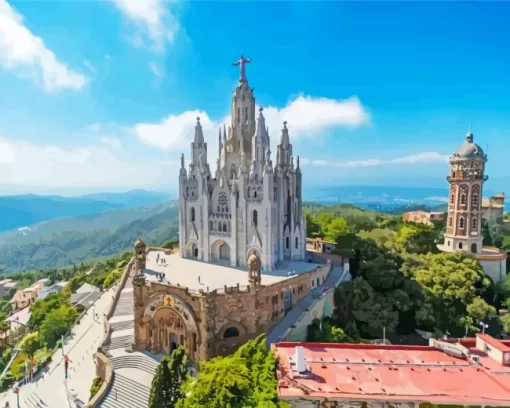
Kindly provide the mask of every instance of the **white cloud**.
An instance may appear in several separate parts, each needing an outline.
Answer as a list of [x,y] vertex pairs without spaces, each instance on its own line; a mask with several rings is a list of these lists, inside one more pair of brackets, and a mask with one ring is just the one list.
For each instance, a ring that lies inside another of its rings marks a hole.
[[[341,100],[317,98],[300,95],[281,109],[270,106],[264,109],[263,113],[270,131],[271,140],[274,145],[278,140],[283,121],[287,121],[291,137],[317,137],[319,133],[333,127],[357,127],[367,124],[370,120],[370,116],[357,97]],[[218,128],[224,124],[229,125],[231,121],[229,116],[217,121],[211,119],[207,113],[199,110],[195,110],[176,115],[171,115],[157,123],[140,123],[133,126],[132,130],[139,140],[150,146],[168,151],[179,152],[187,151],[194,136],[194,130],[197,116],[200,116],[205,139],[214,150],[217,145]]]
[[53,92],[65,89],[79,90],[86,84],[86,78],[83,74],[73,71],[65,64],[58,60],[53,52],[47,48],[42,39],[31,32],[23,23],[23,17],[17,12],[4,0],[0,0],[0,66],[20,76],[29,78],[48,92]]
[[149,67],[151,71],[154,75],[154,76],[158,78],[162,78],[163,76],[163,74],[159,67],[153,62],[150,62],[149,65]]
[[98,133],[102,127],[102,124],[98,123],[94,123],[90,125],[89,124],[88,128],[90,131]]
[[112,137],[102,137],[100,140],[100,142],[104,145],[108,146],[115,149],[120,149],[122,146],[122,144],[120,140],[116,138]]
[[406,164],[429,163],[439,162],[444,163],[448,161],[449,155],[445,155],[435,152],[424,152],[424,153],[386,160],[378,159],[373,159],[349,161],[335,161],[317,160],[304,158],[299,162],[303,165],[307,166],[324,167],[343,168],[366,167],[372,167],[384,165]]
[[134,45],[139,46],[147,46],[151,49],[157,52],[163,52],[167,43],[172,42],[175,34],[179,28],[179,25],[169,8],[169,2],[162,0],[112,0],[121,13],[132,23],[136,26],[138,30],[133,40]]
[[0,185],[23,187],[28,189],[46,187],[54,189],[71,189],[88,188],[92,189],[135,188],[144,188],[157,186],[170,174],[177,174],[178,161],[140,160],[127,155],[122,151],[105,148],[100,146],[89,146],[70,148],[64,148],[53,145],[37,145],[24,141],[16,141],[0,137]]
[[96,67],[91,63],[87,60],[84,60],[83,63],[86,68],[93,74],[95,74],[97,71]]

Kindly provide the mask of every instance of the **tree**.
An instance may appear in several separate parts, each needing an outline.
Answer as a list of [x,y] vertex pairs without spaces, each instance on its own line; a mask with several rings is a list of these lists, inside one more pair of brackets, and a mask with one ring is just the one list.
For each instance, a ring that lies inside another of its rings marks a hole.
[[29,357],[33,357],[37,351],[41,348],[41,340],[38,332],[34,332],[27,335],[19,342],[18,346],[23,352],[23,353]]
[[462,253],[442,253],[407,257],[402,269],[405,275],[415,279],[418,284],[424,289],[425,301],[431,305],[434,312],[434,328],[443,333],[449,332],[450,334],[459,336],[464,335],[466,326],[472,331],[478,331],[478,323],[484,316],[491,317],[495,315],[495,308],[489,305],[482,297],[485,291],[491,286],[491,282],[476,259]]
[[327,241],[336,242],[339,237],[349,234],[351,230],[344,217],[337,217],[332,219],[323,227],[324,233],[324,239]]
[[48,347],[54,347],[61,336],[67,333],[73,322],[77,318],[77,313],[75,307],[66,306],[64,305],[57,309],[52,310],[46,317],[40,327],[39,332],[43,341],[45,342]]
[[9,329],[10,331],[11,326],[10,322],[6,321],[7,316],[6,315],[4,312],[0,312],[0,333],[3,333],[8,331]]
[[306,231],[308,236],[311,237],[319,237],[323,235],[321,230],[321,226],[310,213],[306,212],[305,214],[306,220]]
[[510,333],[510,314],[508,313],[501,317],[501,324],[502,322],[504,332],[509,333]]
[[183,397],[180,389],[187,377],[187,357],[183,348],[181,347],[172,352],[171,356],[164,356],[161,360],[157,368],[152,384],[149,402],[149,408],[174,408],[179,400]]
[[217,357],[200,363],[200,369],[197,378],[188,378],[181,391],[187,396],[177,404],[177,408],[193,408],[197,407],[210,408],[235,408],[239,407],[248,408],[281,408],[289,406],[278,400],[276,375],[277,359],[273,352],[268,350],[265,337],[263,335],[249,341],[242,346],[232,355],[225,357]]

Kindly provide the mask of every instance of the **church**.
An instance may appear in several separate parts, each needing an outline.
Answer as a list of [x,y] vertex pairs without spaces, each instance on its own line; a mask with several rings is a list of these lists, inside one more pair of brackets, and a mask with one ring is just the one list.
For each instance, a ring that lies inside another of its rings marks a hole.
[[231,124],[219,129],[216,168],[213,174],[208,159],[208,151],[199,117],[196,124],[189,166],[187,170],[183,154],[179,176],[179,244],[181,257],[236,267],[246,267],[248,258],[254,253],[261,260],[262,270],[270,272],[282,261],[299,261],[305,259],[306,247],[306,224],[302,209],[302,175],[299,163],[299,156],[294,160],[287,122],[284,122],[277,148],[275,164],[271,159],[270,138],[262,108],[259,109],[257,118],[254,89],[250,87],[246,75],[246,65],[252,61],[242,56],[234,65],[240,68],[239,80],[233,91],[231,106]]

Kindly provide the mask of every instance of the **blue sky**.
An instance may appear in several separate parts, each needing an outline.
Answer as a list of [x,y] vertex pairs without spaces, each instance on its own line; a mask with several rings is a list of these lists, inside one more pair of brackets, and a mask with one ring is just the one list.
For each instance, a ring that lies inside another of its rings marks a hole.
[[266,115],[273,144],[278,140],[282,121],[287,119],[295,152],[302,158],[305,186],[345,184],[446,187],[447,158],[462,141],[471,123],[476,140],[489,154],[487,187],[494,191],[510,188],[505,150],[510,140],[510,54],[508,50],[510,3],[400,2],[169,2],[160,0],[66,1],[30,1],[0,0],[0,184],[3,194],[18,192],[70,193],[138,188],[169,190],[176,188],[180,152],[188,153],[196,116],[200,114],[209,143],[209,162],[215,167],[217,127],[228,120],[230,96],[239,73],[231,64],[241,53],[254,59],[247,67],[247,76]]

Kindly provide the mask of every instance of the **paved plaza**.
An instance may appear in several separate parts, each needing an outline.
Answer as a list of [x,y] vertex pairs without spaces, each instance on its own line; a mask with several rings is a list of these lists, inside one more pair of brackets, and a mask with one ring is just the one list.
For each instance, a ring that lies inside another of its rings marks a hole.
[[[157,282],[156,272],[164,273],[166,282],[174,285],[178,284],[196,290],[202,289],[211,291],[217,289],[223,289],[225,285],[232,288],[238,284],[242,286],[248,285],[248,271],[243,269],[229,266],[227,261],[223,264],[202,262],[194,259],[186,259],[176,255],[168,255],[161,251],[150,251],[147,255],[147,261],[145,273],[147,280]],[[304,262],[281,262],[279,269],[268,272],[262,271],[261,277],[263,285],[270,285],[289,278],[298,274],[306,273],[320,266],[319,264]]]
[[[21,408],[71,408],[84,407],[88,401],[90,394],[90,387],[96,374],[93,355],[102,341],[104,334],[103,316],[107,311],[112,301],[114,289],[110,289],[102,295],[83,317],[78,325],[72,330],[72,337],[68,339],[64,347],[64,351],[69,357],[71,361],[69,368],[69,379],[65,382],[63,358],[61,351],[57,351],[52,361],[43,372],[36,377],[33,383],[23,385],[20,389],[19,399]],[[11,408],[17,407],[16,396],[11,390],[0,395],[0,407],[3,407],[8,400]],[[94,318],[97,312],[98,318]]]

